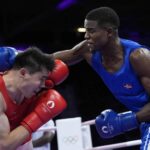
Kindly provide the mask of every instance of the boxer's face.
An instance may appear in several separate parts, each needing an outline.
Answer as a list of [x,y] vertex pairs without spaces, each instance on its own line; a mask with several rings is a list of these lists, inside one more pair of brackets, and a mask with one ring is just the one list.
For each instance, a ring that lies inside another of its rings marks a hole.
[[94,49],[99,49],[105,46],[107,43],[109,39],[109,32],[105,29],[98,26],[98,22],[93,20],[89,20],[85,19],[84,26],[86,28],[85,39],[88,41],[89,45],[93,46],[96,48]]
[[41,88],[45,86],[45,81],[48,77],[48,70],[44,69],[42,71],[31,74],[27,71],[25,75],[24,74],[24,79],[23,79],[21,87],[21,91],[24,96],[24,97],[28,98],[32,97],[32,96],[37,94],[37,92],[41,90]]

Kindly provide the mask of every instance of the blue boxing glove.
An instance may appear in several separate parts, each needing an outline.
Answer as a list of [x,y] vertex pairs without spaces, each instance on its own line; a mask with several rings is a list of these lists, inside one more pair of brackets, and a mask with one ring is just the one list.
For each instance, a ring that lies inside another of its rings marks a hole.
[[13,64],[17,54],[18,54],[17,50],[15,48],[9,47],[0,47],[0,72],[6,71],[7,70],[11,68]]
[[135,113],[130,111],[118,114],[112,110],[110,109],[106,110],[104,110],[100,115],[96,117],[95,123],[97,131],[102,138],[111,138],[115,136],[125,132],[137,128],[139,126],[138,122],[136,118],[136,114]]

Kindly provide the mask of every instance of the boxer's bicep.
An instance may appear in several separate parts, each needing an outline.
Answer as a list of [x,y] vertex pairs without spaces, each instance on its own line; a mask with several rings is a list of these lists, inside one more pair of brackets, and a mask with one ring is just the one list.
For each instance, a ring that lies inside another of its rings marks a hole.
[[130,61],[133,68],[133,69],[138,76],[141,77],[149,77],[150,79],[150,68],[149,70],[150,62],[150,50],[143,48],[141,48],[136,50],[130,54]]
[[131,53],[130,57],[130,61],[135,72],[138,76],[142,84],[146,91],[150,94],[150,71],[149,67],[150,63],[150,52],[149,50],[144,48],[139,48],[141,49],[138,49]]

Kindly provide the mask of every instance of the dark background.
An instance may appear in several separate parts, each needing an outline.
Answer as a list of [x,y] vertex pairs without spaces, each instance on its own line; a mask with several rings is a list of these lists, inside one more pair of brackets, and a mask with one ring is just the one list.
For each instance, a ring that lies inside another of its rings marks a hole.
[[[102,6],[109,6],[116,10],[120,17],[121,24],[119,33],[122,38],[128,38],[150,46],[150,25],[149,6],[148,1],[144,0],[141,1],[133,0],[67,0],[71,5],[63,9],[58,9],[58,5],[64,0],[6,0],[4,1],[0,0],[0,46],[11,46],[22,49],[32,45],[36,45],[48,53],[51,53],[56,51],[70,48],[80,41],[84,39],[84,34],[75,32],[77,27],[83,27],[84,18],[88,11],[94,8]],[[96,73],[83,61],[75,66],[70,67],[70,76],[60,85],[55,88],[64,96],[68,103],[68,107],[62,114],[54,119],[76,117],[81,116],[83,121],[94,119],[102,110],[110,108],[118,112],[126,111],[127,109],[116,100],[111,94]],[[132,131],[123,135],[118,136],[112,139],[105,140],[100,138],[97,134],[94,126],[91,127],[93,142],[93,146],[97,146],[114,143],[138,139],[140,138],[139,131],[137,130]],[[57,150],[56,136],[52,143],[52,149]],[[134,150],[139,148],[138,146],[133,148]],[[133,149],[131,148],[125,148],[128,149]]]

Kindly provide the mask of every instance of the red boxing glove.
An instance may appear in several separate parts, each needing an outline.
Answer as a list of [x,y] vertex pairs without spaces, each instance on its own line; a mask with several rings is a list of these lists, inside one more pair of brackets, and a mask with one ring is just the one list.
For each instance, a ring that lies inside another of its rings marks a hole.
[[55,61],[55,65],[56,65],[53,71],[49,73],[49,76],[45,83],[45,86],[49,88],[51,88],[55,86],[53,85],[57,85],[61,83],[67,78],[69,74],[69,70],[68,67],[63,61],[56,59]]
[[67,105],[65,100],[64,99],[56,90],[51,89],[47,91],[42,93],[37,100],[38,100],[37,105],[36,105],[34,110],[21,122],[22,127],[23,126],[31,133],[35,131],[44,124],[48,121],[54,117],[58,115],[65,109]]

